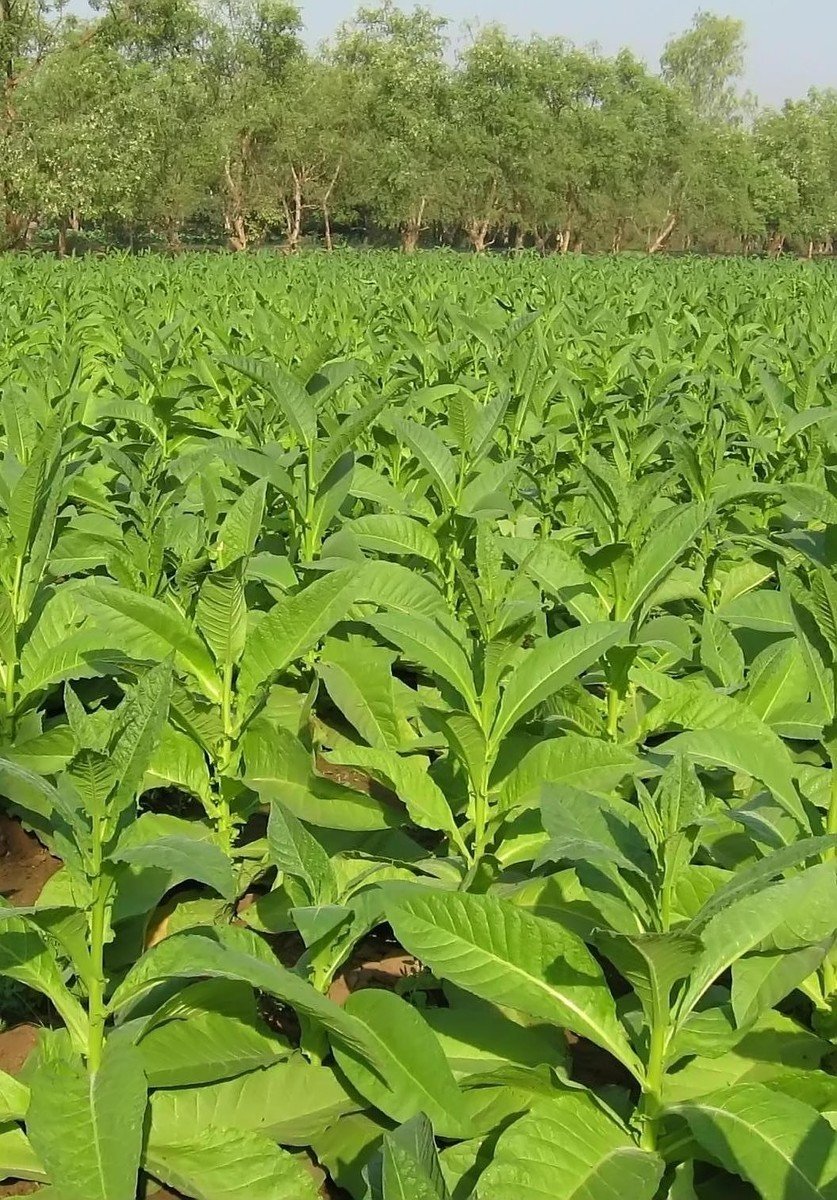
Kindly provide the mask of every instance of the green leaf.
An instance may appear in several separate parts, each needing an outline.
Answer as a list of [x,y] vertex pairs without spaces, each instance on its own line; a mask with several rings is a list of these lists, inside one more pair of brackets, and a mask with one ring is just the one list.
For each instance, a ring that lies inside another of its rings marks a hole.
[[317,415],[313,402],[305,390],[290,374],[274,363],[265,363],[249,357],[221,356],[221,363],[243,374],[256,383],[270,396],[282,413],[299,441],[306,447],[312,447],[317,437]]
[[283,597],[258,623],[249,635],[239,669],[239,690],[242,697],[249,697],[273,675],[285,669],[315,645],[333,626],[346,617],[357,593],[357,571],[353,568],[345,568],[325,575],[292,596]]
[[599,739],[571,733],[558,738],[550,738],[539,741],[527,751],[502,782],[499,793],[499,804],[504,811],[520,805],[533,805],[538,803],[542,787],[546,784],[561,784],[588,791],[607,792],[614,788],[640,765],[635,753],[628,749]]
[[491,734],[492,743],[496,746],[507,732],[539,703],[576,678],[599,660],[604,653],[628,634],[627,624],[612,622],[597,622],[573,628],[541,642],[533,650],[528,651],[506,681],[501,703]]
[[117,815],[129,807],[136,799],[154,750],[159,741],[168,716],[172,691],[172,674],[170,662],[164,662],[146,672],[139,680],[126,700],[117,711],[118,731],[111,749],[111,766],[118,781],[109,802],[109,816],[113,827]]
[[[0,1126],[0,1180],[29,1180],[48,1184],[48,1176],[22,1129],[17,1124]],[[39,1190],[42,1196],[51,1196],[51,1189],[45,1187]],[[56,1194],[55,1200],[61,1200]]]
[[361,516],[345,524],[343,528],[353,536],[361,547],[378,553],[420,558],[437,565],[440,559],[439,547],[433,535],[427,527],[413,518],[397,514],[373,513]]
[[401,564],[386,560],[370,560],[364,563],[360,575],[357,599],[398,613],[433,618],[444,618],[448,611],[444,596],[432,580]]
[[147,1171],[160,1181],[195,1200],[317,1200],[319,1193],[313,1177],[302,1158],[296,1158],[262,1134],[207,1126],[199,1131],[187,1142],[166,1142],[164,1129],[150,1138],[144,1157],[144,1165]]
[[30,1095],[29,1088],[22,1082],[5,1071],[0,1070],[0,1123],[23,1120],[28,1108]]
[[459,831],[445,795],[428,773],[428,760],[420,756],[401,756],[393,751],[356,746],[344,745],[329,756],[330,761],[361,768],[378,778],[393,790],[406,807],[412,821],[423,828],[442,831],[458,840]]
[[87,1047],[87,1017],[81,1005],[64,984],[62,971],[43,934],[29,918],[18,915],[13,909],[0,906],[0,974],[20,982],[44,995],[52,1002],[68,1029],[77,1048]]
[[470,1133],[462,1094],[455,1081],[436,1036],[418,1011],[394,993],[380,989],[370,988],[356,992],[349,997],[345,1005],[346,1011],[363,1024],[378,1052],[374,1068],[363,1058],[347,1048],[335,1047],[336,1060],[352,1086],[377,1108],[395,1120],[405,1121],[422,1111],[428,1116],[439,1136],[456,1138],[467,1137]]
[[163,602],[112,584],[85,583],[82,594],[89,603],[92,616],[105,643],[121,649],[125,656],[140,659],[164,659],[173,652],[176,664],[194,676],[206,696],[217,704],[221,702],[221,691],[214,663],[205,647],[184,618],[173,608]]
[[228,511],[218,531],[215,546],[217,568],[223,571],[239,559],[247,557],[253,553],[262,527],[267,484],[265,480],[259,480],[245,489]]
[[166,980],[205,977],[243,980],[290,1004],[301,1014],[322,1025],[337,1040],[365,1051],[369,1047],[363,1028],[335,1004],[324,997],[298,975],[284,967],[277,961],[270,961],[222,943],[220,929],[212,935],[188,932],[170,936],[152,948],[132,967],[113,993],[109,1007],[111,1012],[117,1013],[134,1004],[158,983]]
[[236,664],[244,652],[247,628],[247,610],[244,591],[243,563],[240,559],[224,569],[215,571],[206,576],[200,589],[195,616],[197,627],[208,645],[219,668],[224,669]]
[[259,1132],[285,1145],[306,1146],[341,1117],[360,1108],[363,1102],[350,1094],[338,1079],[333,1067],[310,1063],[299,1053],[293,1053],[287,1059],[207,1086],[159,1090],[151,1098],[152,1130],[162,1140],[190,1142],[208,1126],[246,1132]]
[[244,782],[257,793],[264,804],[277,798],[298,817],[313,825],[335,829],[362,831],[381,830],[398,824],[398,815],[373,797],[314,774],[312,755],[297,737],[287,729],[266,726],[257,721],[248,731],[243,742],[245,761]]
[[88,1072],[80,1058],[62,1058],[52,1053],[40,1060],[32,1079],[32,1093],[27,1119],[27,1131],[33,1147],[66,1200],[135,1200],[147,1098],[145,1077],[138,1051],[123,1040],[106,1041],[101,1066],[96,1072]]
[[640,1149],[626,1131],[589,1092],[569,1091],[537,1104],[532,1111],[515,1122],[499,1137],[492,1161],[479,1177],[474,1200],[497,1200],[501,1197],[515,1197],[519,1200],[611,1200],[618,1196],[638,1200],[653,1200],[664,1169],[663,1161],[655,1154]]
[[450,1200],[435,1144],[433,1127],[424,1114],[419,1114],[390,1133],[385,1134],[381,1150],[380,1177],[380,1192],[376,1188],[377,1179],[372,1187],[370,1200],[423,1200]]
[[697,937],[680,932],[625,935],[602,931],[596,937],[596,945],[632,985],[649,1023],[668,1013],[672,987],[690,974],[700,954],[701,944]]
[[342,421],[337,430],[326,443],[317,466],[320,477],[324,476],[345,452],[353,448],[364,431],[372,425],[383,410],[390,402],[391,397],[384,392],[363,407],[353,412]]
[[[289,1044],[258,1021],[256,1003],[251,987],[245,983],[225,980],[204,980],[187,987],[155,1015],[153,1026],[142,1033],[138,1046],[150,1087],[183,1089],[187,1085],[213,1083],[264,1067],[286,1057],[290,1052]],[[177,1091],[174,1095],[185,1096],[187,1091]]]
[[624,617],[631,617],[650,596],[676,565],[678,561],[689,548],[708,519],[710,514],[706,506],[698,504],[672,508],[638,552],[628,579],[624,608]]
[[676,736],[657,748],[660,752],[682,754],[703,763],[744,773],[762,781],[772,792],[785,810],[800,821],[805,822],[805,814],[793,781],[793,765],[789,755],[781,743],[774,745],[747,729],[738,728],[733,731],[718,729],[689,731]]
[[225,899],[231,901],[235,899],[237,888],[231,863],[220,847],[208,841],[171,835],[158,837],[138,845],[119,845],[109,856],[112,861],[122,862],[164,870],[169,873],[169,887],[187,881],[194,881],[210,887]]
[[[689,986],[678,1008],[678,1024],[682,1023],[716,979],[739,959],[770,937],[782,936],[786,928],[799,943],[821,941],[828,933],[828,913],[837,910],[837,875],[832,864],[827,863],[812,867],[783,881],[736,900],[713,915],[708,922],[699,924],[703,949],[689,981]],[[806,922],[814,922],[811,928],[806,927]]]
[[398,417],[391,417],[391,424],[400,442],[406,444],[412,451],[432,480],[441,501],[448,508],[455,509],[457,501],[457,472],[454,458],[437,432],[429,427]]
[[459,643],[438,620],[418,615],[390,612],[368,618],[368,623],[384,637],[398,647],[407,659],[425,668],[433,675],[447,683],[465,700],[470,709],[477,708],[476,688],[466,654]]
[[402,740],[402,724],[396,704],[394,682],[391,671],[394,653],[381,648],[350,642],[331,640],[317,666],[318,671],[331,698],[346,718],[370,746],[380,749],[398,749]]
[[797,1072],[810,1078],[816,1076],[816,1069],[830,1050],[829,1044],[789,1017],[769,1009],[745,1031],[729,1029],[730,1048],[725,1048],[722,1039],[719,1051],[707,1040],[705,1021],[710,1011],[693,1014],[694,1029],[690,1031],[689,1022],[672,1046],[672,1062],[689,1055],[689,1061],[679,1063],[677,1069],[668,1073],[664,1082],[663,1097],[666,1104],[688,1100],[743,1083],[763,1082],[769,1084],[776,1078],[789,1072]]
[[708,610],[704,614],[701,634],[700,655],[702,665],[717,685],[727,688],[734,688],[743,681],[744,671],[744,655],[738,642],[725,623]]
[[268,841],[270,860],[281,872],[304,882],[312,905],[329,904],[336,899],[337,885],[330,858],[317,840],[294,814],[279,801],[275,799],[271,802],[268,826]]
[[600,968],[581,940],[556,923],[533,915],[493,896],[436,891],[419,885],[386,884],[386,914],[401,944],[439,975],[489,1001],[569,1029],[606,1049],[640,1079],[641,1067],[618,1020],[614,1003]]
[[700,1146],[727,1170],[750,1181],[764,1200],[830,1200],[837,1196],[837,1142],[830,1124],[808,1105],[760,1084],[745,1084],[692,1101],[672,1106],[669,1111],[685,1119]]

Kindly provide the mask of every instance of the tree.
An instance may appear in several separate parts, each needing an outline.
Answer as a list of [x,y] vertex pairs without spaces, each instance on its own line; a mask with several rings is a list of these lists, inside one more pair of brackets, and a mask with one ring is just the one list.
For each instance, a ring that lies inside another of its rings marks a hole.
[[661,57],[662,76],[671,86],[681,89],[689,98],[695,113],[701,118],[709,121],[730,122],[740,116],[741,100],[736,87],[744,71],[745,38],[744,23],[738,19],[718,16],[700,10],[686,32],[666,44]]
[[379,9],[361,8],[353,21],[341,27],[329,52],[330,61],[345,71],[353,98],[351,136],[350,187],[358,207],[374,212],[385,224],[399,228],[403,250],[414,251],[426,222],[436,216],[441,198],[440,164],[447,140],[448,70],[444,61],[444,20],[420,6],[405,14],[388,0]]

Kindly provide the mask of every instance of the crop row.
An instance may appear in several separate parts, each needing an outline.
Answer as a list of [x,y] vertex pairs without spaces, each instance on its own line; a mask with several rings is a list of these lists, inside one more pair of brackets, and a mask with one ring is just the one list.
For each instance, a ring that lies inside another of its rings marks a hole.
[[837,733],[837,428],[832,271],[774,264],[417,260],[371,255],[335,258],[0,263],[8,314],[0,358],[0,784],[8,806],[62,863],[30,907],[0,901],[0,974],[42,1001],[39,1042],[20,1076],[0,1073],[0,1177],[40,1181],[56,1200],[133,1200],[146,1175],[195,1200],[295,1200],[340,1193],[361,1200],[592,1200],[756,1196],[771,1200],[837,1196],[837,1083],[832,1072],[837,990]]

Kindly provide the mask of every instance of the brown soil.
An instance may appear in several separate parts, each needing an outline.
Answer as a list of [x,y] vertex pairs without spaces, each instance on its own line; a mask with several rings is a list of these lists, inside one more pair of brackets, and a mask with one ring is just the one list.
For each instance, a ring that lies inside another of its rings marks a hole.
[[10,1074],[15,1075],[19,1073],[37,1041],[40,1026],[33,1024],[20,1024],[0,1032],[0,1068]]
[[383,944],[376,939],[370,939],[356,948],[355,954],[337,975],[329,990],[329,998],[342,1005],[351,993],[370,987],[394,989],[400,981],[419,974],[421,967],[417,959],[389,943]]
[[60,860],[52,857],[35,836],[27,832],[17,820],[6,815],[0,815],[0,894],[16,906],[26,906],[35,902],[46,882],[61,866]]

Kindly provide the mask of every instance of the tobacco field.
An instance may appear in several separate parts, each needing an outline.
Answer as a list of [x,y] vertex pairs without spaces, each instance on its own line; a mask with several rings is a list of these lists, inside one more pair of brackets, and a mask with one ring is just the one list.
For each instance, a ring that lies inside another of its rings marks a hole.
[[0,790],[4,812],[56,860],[37,898],[0,900],[0,1018],[25,1001],[39,1035],[21,1070],[0,1072],[0,1181],[31,1181],[49,1200],[127,1200],[161,1195],[216,1200],[837,1200],[837,723],[837,273],[828,265],[788,262],[376,254],[0,261]]

